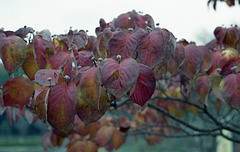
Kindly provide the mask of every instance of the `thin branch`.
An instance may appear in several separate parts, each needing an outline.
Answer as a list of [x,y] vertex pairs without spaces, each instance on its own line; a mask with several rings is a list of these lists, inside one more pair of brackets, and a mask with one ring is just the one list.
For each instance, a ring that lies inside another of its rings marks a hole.
[[185,103],[186,103],[195,107],[199,109],[203,110],[203,106],[202,108],[200,105],[193,103],[181,98],[169,97],[170,96],[165,97],[161,96],[156,96],[150,99],[151,100],[159,99],[170,100],[179,101]]
[[132,101],[128,98],[124,100],[118,102],[114,101],[110,104],[110,108],[111,106],[114,107],[116,109],[126,104],[130,104]]
[[144,134],[153,135],[165,137],[170,138],[183,138],[190,137],[194,137],[199,136],[197,137],[202,136],[216,136],[221,134],[213,132],[211,133],[203,133],[187,134],[182,134],[170,135],[162,133],[155,132],[143,131],[136,131],[131,133],[134,135],[139,134]]
[[220,134],[223,138],[224,136],[224,138],[236,143],[240,143],[240,140],[238,140],[234,138],[230,137],[226,135],[224,135],[224,134],[221,129]]
[[158,111],[159,112],[163,114],[176,121],[177,122],[178,122],[183,125],[193,130],[201,132],[214,132],[219,130],[222,128],[218,127],[213,129],[202,129],[189,124],[186,122],[171,114],[165,110],[151,103],[148,103],[147,105],[148,107]]

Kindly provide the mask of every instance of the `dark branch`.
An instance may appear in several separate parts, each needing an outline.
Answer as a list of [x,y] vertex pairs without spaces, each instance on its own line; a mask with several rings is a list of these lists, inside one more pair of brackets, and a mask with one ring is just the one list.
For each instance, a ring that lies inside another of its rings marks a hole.
[[148,107],[158,111],[159,112],[165,115],[179,123],[193,130],[201,132],[213,132],[217,131],[221,129],[222,128],[218,127],[214,129],[204,129],[198,128],[192,125],[191,125],[175,116],[171,114],[165,110],[151,103],[148,103],[147,105]]

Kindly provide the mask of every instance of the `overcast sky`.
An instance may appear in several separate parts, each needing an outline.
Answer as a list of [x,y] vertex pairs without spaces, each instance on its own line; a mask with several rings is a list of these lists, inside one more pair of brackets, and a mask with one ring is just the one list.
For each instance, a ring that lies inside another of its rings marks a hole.
[[[199,45],[206,41],[210,40],[213,36],[212,34],[216,26],[224,25],[228,27],[231,24],[236,24],[240,25],[240,8],[238,4],[234,7],[231,8],[227,7],[225,3],[218,2],[217,11],[213,10],[212,5],[208,7],[207,4],[207,0],[0,0],[0,29],[2,26],[6,30],[16,30],[24,25],[32,27],[37,31],[45,29],[49,29],[52,34],[63,34],[67,32],[69,28],[88,30],[90,35],[95,35],[94,32],[99,23],[99,18],[104,18],[108,22],[122,13],[125,13],[134,9],[137,11],[141,11],[145,14],[150,14],[156,23],[160,23],[160,27],[168,28],[178,39],[184,38],[190,41],[195,41]],[[210,37],[208,33],[212,35]]]

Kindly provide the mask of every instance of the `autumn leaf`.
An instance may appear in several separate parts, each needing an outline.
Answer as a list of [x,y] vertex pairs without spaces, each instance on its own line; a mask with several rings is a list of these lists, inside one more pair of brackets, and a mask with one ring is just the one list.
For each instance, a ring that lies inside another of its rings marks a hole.
[[124,140],[123,141],[123,137],[120,131],[115,128],[114,128],[112,133],[111,140],[113,146],[116,151],[121,145],[122,145]]
[[135,88],[133,93],[132,94],[131,93],[129,98],[133,101],[141,106],[143,106],[151,97],[155,90],[156,84],[156,82],[154,74],[152,70],[147,66],[143,64],[139,63],[138,62],[139,74],[139,75],[137,79],[136,83],[134,87]]
[[222,96],[227,103],[234,108],[240,109],[240,78],[240,73],[236,73],[238,74],[230,74],[222,79],[219,85],[219,89],[222,95]]
[[194,44],[189,44],[184,47],[185,53],[185,61],[181,67],[181,72],[185,74],[188,78],[192,79],[200,70],[204,60],[202,51]]
[[77,100],[77,89],[75,85],[76,84],[71,83],[70,82],[68,86],[62,85],[56,85],[50,90],[48,99],[47,112],[47,120],[52,127],[64,133],[68,133],[71,129],[73,125],[74,119],[76,112],[75,108]]
[[47,58],[47,49],[51,48],[51,42],[52,44],[49,33],[48,35],[43,35],[39,34],[34,37],[33,42],[33,46],[35,55],[35,59],[37,64],[39,68],[40,69],[44,69],[46,67],[47,61],[46,56]]
[[42,90],[37,96],[35,100],[36,106],[36,113],[40,120],[41,119],[45,124],[47,117],[47,105],[48,97],[50,89],[48,88],[46,88]]
[[160,65],[160,67],[163,67],[167,62],[170,57],[171,53],[175,50],[176,44],[175,38],[171,32],[170,32],[166,29],[162,29],[156,28],[150,32],[143,35],[140,39],[140,40],[137,51],[138,53],[139,60],[144,64],[150,67],[150,68],[154,68],[155,66]]
[[106,58],[102,63],[100,67],[100,72],[103,85],[109,93],[113,94],[117,99],[119,99],[127,93],[134,85],[137,79],[139,71],[137,62],[133,59],[131,57],[127,57],[123,59],[122,59],[120,63],[120,64],[115,60],[111,58]]
[[95,139],[97,144],[101,147],[105,146],[111,139],[113,132],[114,128],[112,127],[106,126],[102,126],[98,131],[96,135],[96,138]]
[[52,86],[56,85],[59,78],[60,72],[61,74],[61,69],[57,70],[49,69],[40,69],[42,70],[38,70],[35,75],[35,81],[41,85],[48,86]]
[[72,68],[72,64],[73,60],[72,57],[72,53],[70,52],[59,52],[49,58],[49,62],[50,66],[49,68],[55,69],[57,70],[63,66],[64,75],[71,75]]
[[11,106],[20,105],[18,106],[23,107],[27,104],[28,104],[29,99],[32,95],[34,90],[33,89],[33,84],[29,79],[21,77],[15,77],[15,78],[8,80],[4,83],[3,88],[3,92],[4,106]]
[[109,40],[108,45],[111,57],[117,55],[121,55],[123,57],[132,56],[135,51],[137,47],[138,43],[137,39],[135,35],[131,35],[127,32],[129,31],[122,31],[115,33],[111,39]]
[[27,46],[23,40],[23,39],[17,36],[8,36],[10,37],[1,38],[3,39],[1,43],[2,43],[0,49],[0,56],[3,62],[4,66],[10,76],[13,72],[14,72],[18,70],[19,67],[21,67],[26,57],[27,53]]
[[22,68],[24,72],[28,77],[30,80],[34,80],[35,74],[39,69],[37,65],[34,57],[33,46],[31,43],[29,46],[28,44],[28,54],[25,60],[22,65]]

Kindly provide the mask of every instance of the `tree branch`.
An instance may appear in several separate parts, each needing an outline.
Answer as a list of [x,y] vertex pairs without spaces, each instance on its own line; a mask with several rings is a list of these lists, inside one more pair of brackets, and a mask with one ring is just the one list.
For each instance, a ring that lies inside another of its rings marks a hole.
[[147,105],[148,107],[158,111],[159,112],[160,112],[165,115],[179,123],[193,130],[201,132],[213,132],[218,131],[222,128],[218,127],[213,129],[204,129],[198,128],[192,125],[191,125],[175,116],[171,114],[165,110],[151,103],[148,103]]

